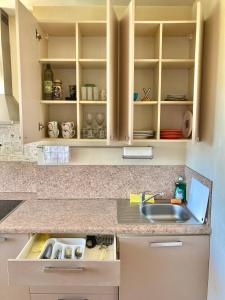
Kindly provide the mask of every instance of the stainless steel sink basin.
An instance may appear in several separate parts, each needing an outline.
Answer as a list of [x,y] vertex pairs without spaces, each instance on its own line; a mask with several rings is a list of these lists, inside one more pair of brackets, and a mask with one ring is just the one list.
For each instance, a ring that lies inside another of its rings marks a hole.
[[181,224],[200,224],[198,220],[194,217],[190,210],[184,205],[183,206],[172,204],[165,203],[155,204],[146,204],[142,207],[139,207],[139,205],[133,205],[131,206],[129,200],[118,200],[117,205],[117,218],[119,224],[135,224],[158,223],[163,223],[174,224],[178,223]]
[[187,221],[191,218],[191,215],[187,208],[179,205],[169,204],[145,204],[141,209],[141,213],[148,219],[153,222],[165,222],[169,223],[172,222],[179,223],[183,223]]

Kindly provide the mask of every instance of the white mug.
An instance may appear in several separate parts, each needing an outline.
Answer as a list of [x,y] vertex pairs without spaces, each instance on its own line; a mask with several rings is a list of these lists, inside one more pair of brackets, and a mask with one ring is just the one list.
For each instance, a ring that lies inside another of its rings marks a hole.
[[100,98],[102,101],[106,101],[107,99],[107,94],[105,89],[102,89],[100,92]]
[[75,136],[75,128],[74,130],[75,125],[74,122],[63,122],[65,123],[61,123],[62,133],[63,138],[71,138]]
[[52,122],[48,122],[48,134],[50,138],[57,138],[59,135],[58,122],[56,121],[50,121]]

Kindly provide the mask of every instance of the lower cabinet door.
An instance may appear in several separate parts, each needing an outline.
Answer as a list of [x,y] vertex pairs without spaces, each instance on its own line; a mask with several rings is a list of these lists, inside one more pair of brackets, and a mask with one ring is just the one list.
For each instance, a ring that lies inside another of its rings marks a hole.
[[119,295],[121,300],[207,300],[207,294],[208,272],[209,248],[209,236],[154,236],[150,237],[128,237],[120,238],[120,254],[121,270]]
[[72,294],[31,294],[31,300],[118,300],[118,296],[114,295],[108,295],[102,294],[94,295]]

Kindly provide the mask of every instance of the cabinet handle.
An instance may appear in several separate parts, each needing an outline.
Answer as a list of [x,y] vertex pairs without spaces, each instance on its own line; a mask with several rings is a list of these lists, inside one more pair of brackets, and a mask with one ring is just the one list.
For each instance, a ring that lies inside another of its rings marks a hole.
[[6,237],[0,237],[0,242],[4,242],[8,240],[7,239]]
[[53,272],[72,273],[82,272],[86,269],[82,267],[71,268],[61,267],[44,267],[43,270],[44,272],[48,272],[51,273]]
[[180,247],[184,244],[183,243],[182,241],[176,241],[174,242],[154,242],[150,243],[150,247],[157,247],[155,248],[160,247]]

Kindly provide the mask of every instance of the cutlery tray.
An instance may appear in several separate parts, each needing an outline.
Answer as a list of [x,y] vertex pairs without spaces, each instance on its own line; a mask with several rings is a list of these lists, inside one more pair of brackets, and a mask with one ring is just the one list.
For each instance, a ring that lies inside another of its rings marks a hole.
[[[76,260],[79,259],[79,260],[84,258],[85,247],[86,243],[86,239],[84,238],[51,238],[46,241],[42,250],[38,258],[42,259],[44,254],[45,254],[47,249],[50,245],[52,246],[51,250],[51,254],[48,259],[70,259]],[[75,255],[76,248],[80,248],[80,250],[82,254],[79,258]],[[69,258],[66,254],[67,252],[71,253],[70,257]],[[57,258],[57,253],[61,253],[60,254]]]

